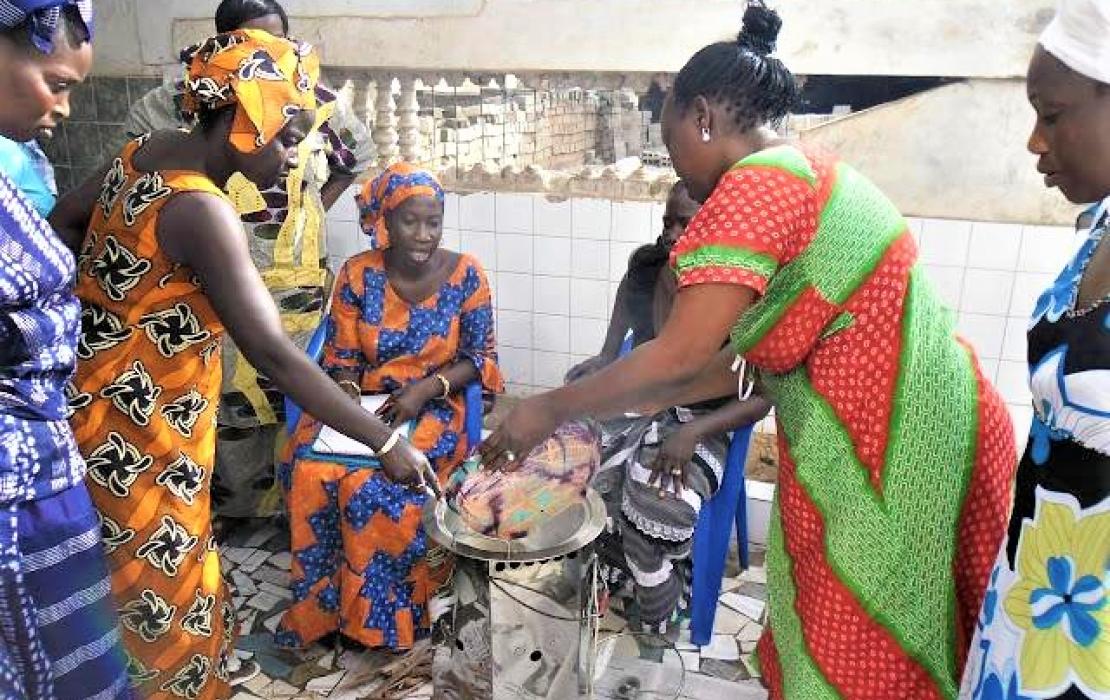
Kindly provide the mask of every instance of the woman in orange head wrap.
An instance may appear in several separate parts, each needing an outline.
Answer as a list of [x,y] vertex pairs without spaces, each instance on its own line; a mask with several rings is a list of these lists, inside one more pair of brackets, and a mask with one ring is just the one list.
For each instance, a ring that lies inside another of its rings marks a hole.
[[129,143],[97,179],[87,182],[57,205],[55,222],[72,246],[81,248],[77,292],[84,304],[80,364],[71,395],[74,434],[89,464],[88,485],[101,516],[125,645],[131,657],[132,680],[143,697],[211,700],[229,695],[227,663],[234,637],[235,616],[220,573],[216,543],[211,533],[209,484],[214,460],[216,411],[221,377],[220,346],[225,327],[252,364],[313,415],[378,451],[388,478],[417,485],[429,466],[423,455],[378,419],[361,410],[288,340],[269,294],[252,261],[237,213],[222,190],[234,172],[266,187],[296,164],[297,147],[313,126],[317,65],[309,47],[251,29],[216,36],[198,48],[191,61],[187,102],[199,122],[191,132],[165,131]]
[[[441,248],[444,191],[431,173],[400,162],[367,184],[357,199],[372,250],[351,257],[340,270],[327,320],[328,333],[323,356],[323,368],[356,399],[363,393],[391,396],[378,412],[395,426],[412,422],[411,440],[431,461],[443,485],[466,456],[463,388],[477,380],[491,394],[504,390],[497,360],[490,289],[478,260]],[[431,629],[427,603],[448,571],[435,565],[419,518],[426,497],[400,489],[365,462],[318,453],[312,448],[321,429],[318,421],[302,416],[277,473],[287,491],[293,555],[293,604],[278,629],[278,643],[298,648],[337,632],[365,646],[407,650]]]

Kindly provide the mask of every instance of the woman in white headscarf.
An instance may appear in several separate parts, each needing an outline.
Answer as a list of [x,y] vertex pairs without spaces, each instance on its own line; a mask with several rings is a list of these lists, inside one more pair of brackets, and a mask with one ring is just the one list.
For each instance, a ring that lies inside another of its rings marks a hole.
[[1110,0],[1063,0],[1057,15],[1042,36],[1029,67],[1027,90],[1037,119],[1028,143],[1048,187],[1057,187],[1073,204],[1096,204],[1085,242],[1037,304],[1028,334],[1031,383],[1035,413],[1026,450],[1019,467],[1008,537],[994,567],[969,657],[961,698],[1019,700],[1027,698],[1110,699],[1110,245],[1101,244],[1108,227],[1110,196]]

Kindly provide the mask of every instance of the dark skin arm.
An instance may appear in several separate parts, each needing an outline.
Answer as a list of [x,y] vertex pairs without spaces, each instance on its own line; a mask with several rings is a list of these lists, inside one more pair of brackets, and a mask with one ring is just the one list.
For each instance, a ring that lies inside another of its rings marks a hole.
[[[521,402],[509,414],[501,426],[480,448],[484,465],[492,469],[515,467],[560,424],[577,417],[603,418],[619,414],[630,408],[658,403],[660,398],[681,395],[685,384],[694,380],[718,354],[733,323],[750,305],[755,294],[752,289],[738,285],[706,284],[683,289],[677,296],[673,312],[657,338],[639,347],[629,355],[595,374],[566,386]],[[508,459],[505,452],[511,452],[515,460]]]
[[[433,375],[412,383],[394,393],[378,411],[378,415],[389,424],[399,426],[415,418],[423,409],[427,403],[442,396],[444,387],[442,383]],[[478,378],[478,372],[474,363],[468,360],[460,360],[437,373],[449,382],[452,394],[456,394],[465,389],[467,385]]]
[[771,409],[771,403],[761,396],[755,395],[744,401],[734,400],[717,410],[699,417],[675,430],[663,444],[651,469],[653,473],[650,483],[658,483],[661,490],[673,489],[678,496],[687,485],[687,473],[697,444],[710,436],[722,434],[754,423],[765,417]]
[[49,218],[49,222],[63,242],[76,256],[80,253],[95,206],[100,195],[101,186],[110,167],[110,163],[105,165],[75,188],[59,199]]
[[332,209],[331,208],[356,179],[355,173],[333,172],[326,183],[321,188],[321,197],[325,211]]
[[627,310],[628,280],[626,275],[619,284],[617,294],[603,347],[598,355],[575,366],[566,374],[566,381],[571,382],[593,373],[610,364],[618,358],[624,339],[631,325]]
[[[191,268],[202,281],[206,295],[241,351],[256,369],[267,376],[308,413],[350,437],[376,450],[389,440],[392,429],[357,405],[308,357],[285,335],[278,312],[252,261],[236,211],[222,199],[208,193],[187,193],[176,196],[164,206],[159,221],[158,236],[163,248],[172,259]],[[381,459],[384,471],[394,481],[414,483],[431,471],[426,458],[407,441],[402,440]]]

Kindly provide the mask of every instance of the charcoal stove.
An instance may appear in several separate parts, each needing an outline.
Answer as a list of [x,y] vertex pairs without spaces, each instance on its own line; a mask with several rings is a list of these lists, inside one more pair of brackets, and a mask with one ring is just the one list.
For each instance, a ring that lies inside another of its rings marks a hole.
[[606,507],[600,496],[590,488],[581,500],[543,522],[524,538],[509,540],[486,536],[471,529],[444,499],[427,501],[421,521],[429,538],[458,556],[453,586],[455,604],[450,615],[446,642],[437,655],[436,698],[447,700],[568,700],[592,695],[598,617],[598,561],[592,545],[606,525]]

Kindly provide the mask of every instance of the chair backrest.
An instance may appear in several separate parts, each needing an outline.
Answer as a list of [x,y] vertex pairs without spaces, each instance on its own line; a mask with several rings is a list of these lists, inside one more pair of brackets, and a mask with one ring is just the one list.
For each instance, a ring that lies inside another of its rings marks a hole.
[[629,354],[634,348],[634,332],[629,328],[622,342],[619,354],[619,357],[623,357]]

